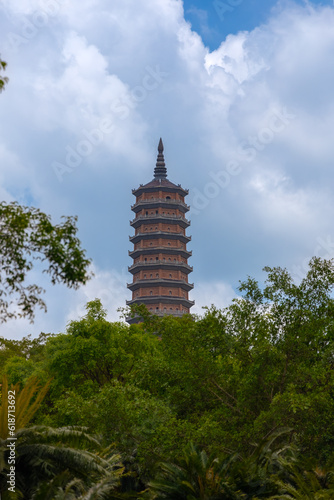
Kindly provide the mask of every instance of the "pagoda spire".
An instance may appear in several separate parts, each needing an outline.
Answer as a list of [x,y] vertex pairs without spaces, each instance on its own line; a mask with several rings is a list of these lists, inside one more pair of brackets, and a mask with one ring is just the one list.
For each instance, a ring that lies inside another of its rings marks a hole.
[[158,148],[158,152],[156,166],[154,170],[154,178],[157,179],[163,179],[167,178],[167,170],[165,164],[164,157],[163,153],[164,149],[163,143],[161,137],[159,143]]

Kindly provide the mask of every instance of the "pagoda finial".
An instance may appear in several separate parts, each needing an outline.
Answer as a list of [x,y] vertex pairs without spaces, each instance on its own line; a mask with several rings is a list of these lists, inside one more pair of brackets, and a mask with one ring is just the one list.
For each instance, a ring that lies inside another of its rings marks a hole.
[[154,172],[154,178],[157,179],[162,179],[167,178],[167,170],[165,166],[164,156],[163,154],[164,148],[163,143],[161,137],[158,146],[158,153],[156,165]]

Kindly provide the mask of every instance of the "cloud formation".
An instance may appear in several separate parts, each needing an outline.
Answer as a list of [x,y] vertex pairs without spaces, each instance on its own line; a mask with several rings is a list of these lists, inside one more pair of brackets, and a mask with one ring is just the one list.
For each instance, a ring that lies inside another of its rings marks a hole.
[[[8,61],[9,86],[0,99],[0,127],[1,197],[37,206],[57,218],[64,214],[79,215],[80,236],[97,269],[97,278],[76,294],[48,288],[47,301],[55,312],[37,320],[31,331],[36,334],[48,324],[51,331],[62,330],[72,315],[84,310],[84,302],[109,290],[106,300],[112,318],[130,295],[126,290],[129,242],[132,197],[130,189],[152,179],[158,137],[163,136],[169,179],[190,189],[192,248],[196,306],[225,303],[240,280],[249,274],[262,279],[261,268],[265,265],[280,265],[291,269],[314,252],[319,238],[334,238],[332,226],[334,145],[331,132],[334,115],[333,79],[334,7],[297,6],[293,2],[277,7],[267,21],[252,31],[230,35],[211,53],[200,37],[185,20],[181,0],[82,1],[48,0],[4,0],[0,8],[1,55]],[[17,336],[26,333],[27,324],[16,322]],[[3,334],[13,335],[13,326],[4,326]]]

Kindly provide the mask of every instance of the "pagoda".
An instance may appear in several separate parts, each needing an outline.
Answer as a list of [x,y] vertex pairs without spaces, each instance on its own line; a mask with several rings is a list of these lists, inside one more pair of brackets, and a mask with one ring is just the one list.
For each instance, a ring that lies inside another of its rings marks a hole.
[[[127,305],[138,304],[145,304],[150,312],[159,316],[169,315],[180,316],[189,312],[195,301],[189,300],[188,293],[194,286],[188,282],[188,275],[193,269],[188,263],[188,259],[193,253],[187,250],[187,244],[192,238],[186,235],[186,229],[191,224],[184,216],[189,211],[189,207],[184,200],[189,191],[169,181],[163,153],[164,149],[162,140],[160,137],[156,166],[154,170],[154,177],[152,181],[131,191],[137,200],[131,209],[135,214],[135,218],[129,223],[135,230],[135,235],[129,237],[135,248],[128,252],[134,263],[127,269],[133,276],[133,283],[126,285],[132,292],[132,300],[126,301]],[[137,316],[126,318],[129,324],[137,322],[141,319]]]

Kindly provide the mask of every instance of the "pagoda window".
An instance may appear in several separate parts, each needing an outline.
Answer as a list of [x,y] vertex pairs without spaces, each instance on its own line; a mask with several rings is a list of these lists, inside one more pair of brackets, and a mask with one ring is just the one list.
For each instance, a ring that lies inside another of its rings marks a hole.
[[168,261],[171,262],[171,258],[169,258]]
[[148,211],[146,211],[145,215],[148,216]]
[[160,277],[159,276],[159,273],[156,273],[156,278]]
[[146,273],[145,275],[144,273],[144,280],[147,276]]
[[167,259],[163,258],[163,262],[166,262],[166,260]]
[[164,312],[167,312],[167,308],[164,308]]
[[171,311],[174,309],[170,308],[170,312]]
[[159,307],[156,307],[156,311],[159,311]]
[[153,276],[153,274],[150,274],[150,278],[154,277]]
[[147,258],[144,258],[144,261],[147,262]]
[[172,245],[170,244],[172,243],[168,242],[168,246]]
[[156,257],[156,261],[160,260],[158,259],[160,258]]
[[153,291],[150,291],[150,296],[154,295],[153,294]]
[[169,295],[172,295],[172,291],[169,291]]
[[158,210],[156,210],[156,215],[158,215]]
[[170,274],[169,277],[172,278],[172,274]]
[[166,200],[170,200],[172,198],[170,196],[166,196]]

